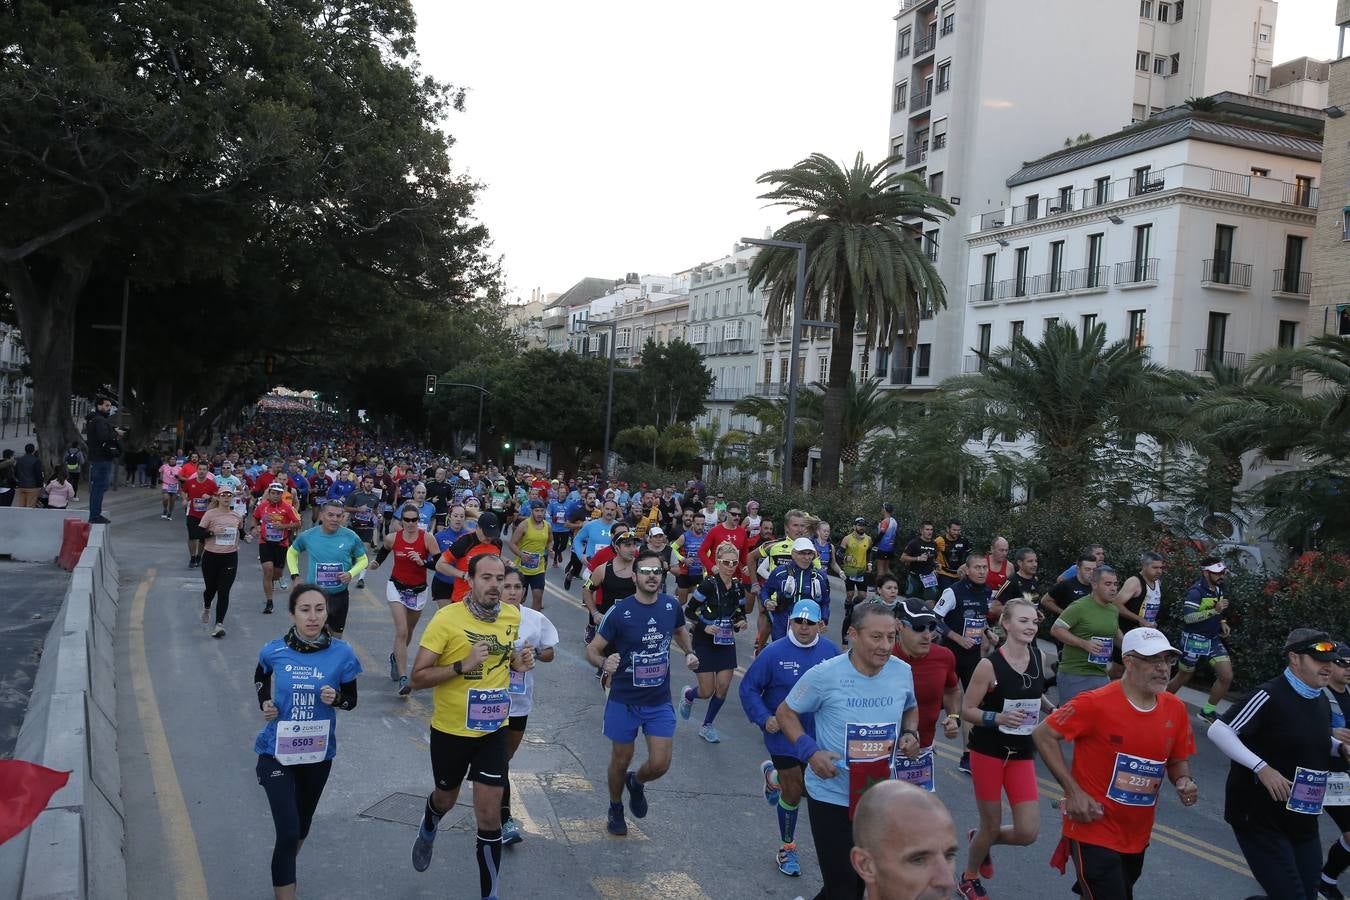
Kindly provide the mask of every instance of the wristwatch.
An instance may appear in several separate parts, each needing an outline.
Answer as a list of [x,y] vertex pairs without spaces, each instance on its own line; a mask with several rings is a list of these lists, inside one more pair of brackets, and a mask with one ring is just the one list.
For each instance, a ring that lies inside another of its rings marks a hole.
[[919,735],[917,731],[912,729],[904,729],[901,734],[902,738],[905,735],[912,735],[915,739],[917,743],[919,740]]
[[454,662],[452,667],[455,675],[458,676],[462,676],[463,672],[462,660],[458,660]]

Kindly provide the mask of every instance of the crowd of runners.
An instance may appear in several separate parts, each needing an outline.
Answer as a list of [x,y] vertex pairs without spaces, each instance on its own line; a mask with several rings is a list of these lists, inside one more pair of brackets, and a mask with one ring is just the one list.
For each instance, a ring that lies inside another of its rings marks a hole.
[[[187,568],[201,568],[204,622],[223,639],[242,545],[256,541],[264,593],[248,606],[269,615],[279,601],[292,622],[260,652],[255,681],[264,726],[256,738],[257,772],[276,821],[272,879],[277,898],[295,896],[296,862],[336,753],[336,711],[356,708],[360,663],[343,639],[351,591],[392,558],[385,593],[391,615],[390,690],[432,692],[431,789],[410,857],[417,872],[430,867],[440,819],[454,805],[465,778],[471,782],[481,896],[500,896],[503,849],[525,839],[511,811],[510,765],[528,725],[538,664],[552,661],[561,637],[543,611],[546,572],[558,568],[588,614],[588,628],[575,638],[606,698],[597,726],[609,740],[607,832],[619,838],[650,811],[646,788],[671,768],[678,723],[702,712],[697,737],[712,744],[738,670],[738,646],[754,654],[735,691],[742,713],[763,732],[764,758],[755,773],[773,817],[765,829],[766,856],[784,877],[800,876],[796,825],[804,801],[825,898],[983,898],[995,893],[995,848],[1003,865],[1038,837],[1041,821],[1036,756],[1064,790],[1056,810],[1062,837],[1051,864],[1073,872],[1083,898],[1133,898],[1165,781],[1188,808],[1203,790],[1189,770],[1197,726],[1232,762],[1226,784],[1202,786],[1216,797],[1254,876],[1269,898],[1341,898],[1337,882],[1350,860],[1350,647],[1320,630],[1297,629],[1285,637],[1286,668],[1220,716],[1218,707],[1232,680],[1223,561],[1204,559],[1186,595],[1175,641],[1161,631],[1163,557],[1149,552],[1117,570],[1093,544],[1064,572],[1041,573],[1036,551],[1000,537],[976,547],[956,520],[903,522],[891,505],[847,523],[827,523],[795,508],[775,519],[755,501],[708,491],[696,478],[679,485],[602,484],[595,476],[478,465],[407,446],[390,446],[312,413],[263,412],[209,453],[188,453],[161,464],[162,519],[186,521]],[[960,837],[936,790],[937,732],[962,746],[958,769],[969,776],[979,816]],[[1203,666],[1214,676],[1208,702],[1192,713],[1176,693]],[[1324,855],[1317,824],[1324,808],[1344,835]]]

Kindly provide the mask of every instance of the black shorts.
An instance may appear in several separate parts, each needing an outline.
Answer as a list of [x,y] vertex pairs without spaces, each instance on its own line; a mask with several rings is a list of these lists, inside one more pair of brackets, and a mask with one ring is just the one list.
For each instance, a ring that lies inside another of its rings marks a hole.
[[894,550],[878,550],[880,549],[874,551],[875,559],[889,561],[893,559],[894,555]]
[[771,754],[771,760],[775,769],[779,771],[796,768],[801,769],[805,767],[801,760],[794,756],[775,754]]
[[702,581],[704,576],[701,573],[696,575],[688,574],[677,574],[676,579],[677,587],[683,589],[693,589]]
[[467,775],[469,780],[491,787],[503,787],[506,782],[508,760],[507,753],[506,730],[502,729],[480,737],[470,737],[445,733],[432,728],[430,732],[430,752],[436,789],[447,791],[458,789]]
[[353,530],[361,541],[367,544],[373,543],[374,535],[374,527],[367,527],[353,528]]
[[263,564],[271,563],[277,568],[284,568],[288,548],[281,543],[259,542],[258,551],[259,562]]
[[967,651],[952,644],[948,644],[948,648],[952,650],[955,657],[955,666],[959,681],[963,690],[967,688],[971,678],[982,657],[977,648],[971,651]]
[[844,580],[846,592],[866,592],[872,585],[873,577],[869,572],[859,576],[846,576]]
[[327,625],[330,632],[341,633],[345,630],[345,626],[349,610],[349,589],[345,588],[338,592],[325,594],[327,610]]
[[433,600],[448,600],[452,598],[454,585],[433,577],[431,581],[431,596]]
[[1130,900],[1134,895],[1133,888],[1141,874],[1144,862],[1144,852],[1133,854],[1123,853],[1104,847],[1071,840],[1071,856],[1079,879],[1073,890],[1082,896],[1100,900]]
[[1350,832],[1350,806],[1335,805],[1324,807],[1324,811],[1328,814],[1335,824],[1338,830],[1343,833]]
[[527,725],[528,715],[520,716],[509,716],[507,726],[508,730],[516,732],[525,732]]
[[208,534],[200,525],[200,519],[190,516],[186,516],[186,522],[187,534],[188,540],[197,541],[207,540]]

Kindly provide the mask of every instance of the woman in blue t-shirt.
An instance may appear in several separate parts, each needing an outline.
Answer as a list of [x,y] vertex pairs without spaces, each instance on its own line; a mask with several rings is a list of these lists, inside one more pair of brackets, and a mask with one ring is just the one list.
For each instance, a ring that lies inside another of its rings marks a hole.
[[314,584],[299,583],[290,592],[289,608],[294,624],[284,636],[263,646],[255,672],[255,688],[265,724],[255,740],[256,775],[267,796],[277,833],[270,867],[276,897],[295,897],[297,853],[306,836],[330,771],[336,748],[335,729],[336,709],[351,710],[357,703],[357,677],[362,669],[351,647],[341,640],[332,640],[324,626],[327,618],[326,597]]

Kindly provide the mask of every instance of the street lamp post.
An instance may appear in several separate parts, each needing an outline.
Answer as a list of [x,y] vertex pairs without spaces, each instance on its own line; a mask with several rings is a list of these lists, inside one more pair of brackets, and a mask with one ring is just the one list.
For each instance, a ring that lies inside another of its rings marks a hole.
[[485,372],[480,375],[480,384],[447,382],[439,382],[445,386],[455,386],[473,389],[479,392],[478,416],[476,438],[476,456],[480,465],[484,462],[483,449],[483,439],[482,427],[484,400],[485,396],[491,396],[491,392],[485,389]]
[[602,463],[602,483],[607,483],[609,472],[609,457],[611,436],[615,365],[615,347],[618,324],[617,320],[593,322],[588,315],[577,320],[577,324],[588,332],[597,329],[606,329],[610,332],[608,344],[608,385]]
[[796,398],[798,386],[798,362],[802,326],[832,329],[838,327],[835,323],[815,321],[803,321],[804,309],[807,247],[804,243],[769,239],[742,238],[741,243],[758,246],[782,248],[796,250],[797,260],[791,334],[791,360],[789,366],[789,379],[785,428],[785,443],[783,469],[783,483],[785,487],[792,485],[792,473],[795,438]]

